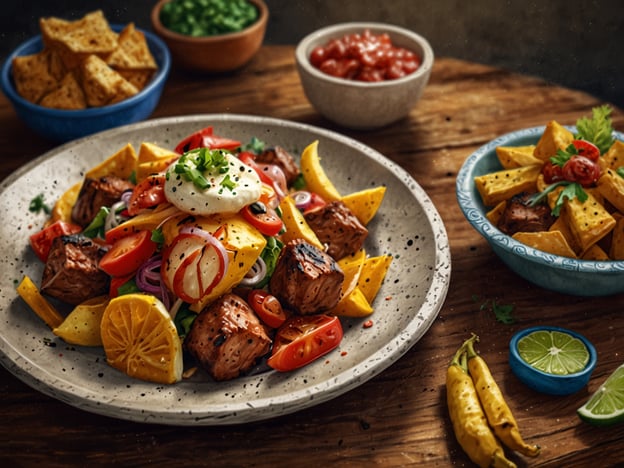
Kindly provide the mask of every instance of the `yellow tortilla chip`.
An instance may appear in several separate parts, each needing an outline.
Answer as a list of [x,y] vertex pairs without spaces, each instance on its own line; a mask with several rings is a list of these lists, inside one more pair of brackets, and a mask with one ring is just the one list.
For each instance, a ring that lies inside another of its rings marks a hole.
[[560,231],[545,231],[541,232],[521,232],[515,233],[512,237],[522,243],[539,250],[561,256],[576,258],[576,255],[567,243],[565,239]]
[[546,161],[551,157],[555,155],[559,149],[565,149],[571,144],[574,138],[573,134],[560,124],[553,120],[548,123],[534,150],[534,156],[542,161]]
[[486,206],[493,206],[504,200],[506,200],[517,194],[524,192],[535,192],[537,178],[541,171],[541,165],[533,165],[504,170],[475,177],[474,181],[483,201]]
[[85,178],[98,179],[105,176],[111,175],[126,179],[130,178],[136,169],[137,159],[136,153],[132,145],[129,143],[122,148],[104,161],[91,169],[85,174]]
[[12,62],[12,72],[17,92],[24,98],[29,101],[37,104],[43,96],[57,88],[59,83],[57,77],[52,73],[50,65],[50,52],[45,51],[30,55],[15,57]]
[[136,176],[137,184],[148,176],[156,173],[163,172],[175,159],[179,158],[179,155],[173,151],[148,142],[143,142],[139,149]]
[[108,65],[115,69],[138,70],[156,70],[157,66],[156,62],[150,51],[143,33],[135,28],[134,23],[130,23],[119,33],[118,40],[118,47],[107,57],[106,61]]
[[[129,84],[121,75],[111,68],[101,59],[94,55],[89,55],[82,63],[80,67],[81,77],[81,82],[89,106],[103,106],[108,104],[114,99],[117,94],[121,92],[129,96],[137,93],[138,91],[135,87]],[[128,85],[132,87],[132,89],[128,88]]]
[[96,10],[75,21],[68,21],[53,17],[40,19],[40,27],[45,44],[52,48],[60,46],[74,54],[109,54],[118,47],[117,35],[110,27],[102,11]]
[[606,261],[610,260],[610,259],[606,252],[598,245],[594,244],[580,257],[584,260],[601,261]]
[[61,82],[58,88],[44,96],[39,103],[42,106],[52,108],[70,110],[86,109],[86,101],[84,93],[75,76],[72,72],[68,72]]
[[609,252],[609,257],[614,260],[624,260],[624,217],[619,217],[614,228],[612,232],[612,237],[611,244]]
[[282,239],[284,243],[288,242],[295,239],[303,239],[324,251],[324,247],[314,232],[309,226],[302,213],[296,206],[294,201],[291,196],[286,196],[281,202],[279,206],[282,213],[282,220],[286,231],[282,235]]
[[82,182],[79,182],[63,193],[55,203],[51,213],[49,221],[45,224],[49,225],[56,221],[61,220],[67,222],[72,222],[72,217],[71,215],[73,207],[75,204],[82,186]]
[[116,69],[119,74],[127,81],[137,88],[140,92],[148,83],[154,74],[154,70],[138,70]]
[[371,314],[374,310],[360,289],[356,286],[346,297],[342,298],[336,306],[328,312],[329,314],[338,316],[357,317],[363,317]]
[[559,231],[565,238],[567,243],[573,251],[579,253],[581,249],[577,242],[575,237],[572,232],[566,214],[563,210],[560,215],[551,226],[548,231]]
[[624,141],[616,140],[606,153],[600,158],[600,161],[604,162],[608,168],[615,170],[621,166],[624,166]]
[[516,167],[527,166],[544,163],[543,161],[537,158],[533,154],[536,145],[527,145],[529,146],[507,147],[496,147],[496,154],[503,168],[508,169]]
[[505,210],[508,202],[504,200],[499,203],[492,209],[486,213],[486,218],[495,226],[497,226]]
[[370,257],[365,259],[358,281],[357,286],[361,291],[368,302],[368,303],[372,304],[383,282],[392,262],[393,258],[391,255],[382,255],[380,256]]
[[567,199],[564,203],[565,210],[570,226],[571,231],[575,238],[582,252],[586,251],[589,247],[597,242],[610,232],[614,228],[616,221],[613,217],[596,199],[590,192],[587,192],[588,197],[585,202],[581,202],[577,198]]
[[375,215],[379,208],[385,194],[386,189],[385,185],[376,187],[352,193],[342,197],[341,200],[359,220],[365,227]]
[[618,210],[624,213],[624,178],[620,177],[613,169],[606,169],[603,173],[598,181],[598,190],[603,197],[607,200]]

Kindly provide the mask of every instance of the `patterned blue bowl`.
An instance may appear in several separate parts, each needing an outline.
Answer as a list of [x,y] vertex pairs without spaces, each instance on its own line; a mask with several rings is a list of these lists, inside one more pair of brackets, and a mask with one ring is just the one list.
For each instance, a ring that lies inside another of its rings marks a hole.
[[[0,81],[2,90],[13,106],[17,115],[23,120],[26,125],[41,136],[57,142],[64,142],[89,135],[97,132],[143,120],[150,116],[158,103],[171,67],[170,52],[162,40],[153,34],[142,30],[150,50],[158,66],[158,70],[149,83],[137,94],[116,104],[79,110],[62,110],[43,107],[28,101],[17,93],[12,76],[12,62],[14,57],[38,53],[43,47],[41,35],[36,36],[19,45],[8,57],[2,67]],[[125,25],[110,25],[115,32],[121,31]]]
[[[581,260],[559,256],[532,248],[503,233],[486,218],[487,210],[474,183],[474,177],[502,169],[496,154],[496,146],[522,146],[536,144],[545,128],[541,126],[517,131],[500,136],[481,147],[467,158],[458,174],[456,182],[456,194],[458,203],[466,219],[489,243],[492,249],[505,264],[521,277],[545,289],[576,296],[607,296],[624,292],[624,261],[599,261]],[[615,131],[615,139],[624,140],[624,134]]]

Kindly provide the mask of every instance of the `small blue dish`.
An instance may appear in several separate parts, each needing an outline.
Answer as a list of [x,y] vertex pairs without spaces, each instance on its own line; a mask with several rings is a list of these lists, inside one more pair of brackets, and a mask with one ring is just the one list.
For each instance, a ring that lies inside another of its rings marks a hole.
[[[523,278],[545,289],[576,296],[607,296],[624,292],[624,261],[602,261],[580,260],[556,255],[535,249],[524,244],[503,233],[486,218],[488,210],[484,205],[474,182],[475,177],[503,169],[496,155],[496,146],[518,146],[535,145],[544,131],[545,126],[520,130],[500,136],[480,148],[468,157],[459,171],[456,181],[456,194],[459,206],[468,221],[489,243],[492,249],[509,268]],[[624,134],[614,131],[614,137],[619,140],[624,140]],[[576,129],[568,127],[572,132]]]
[[[523,330],[515,334],[510,341],[509,350],[509,360],[512,371],[524,384],[536,391],[547,394],[554,395],[568,395],[577,392],[586,386],[596,365],[597,359],[597,354],[593,345],[583,336],[573,331],[558,327],[542,326],[537,326]],[[524,337],[536,331],[556,331],[573,336],[582,342],[589,352],[589,360],[583,370],[576,373],[565,375],[558,375],[544,372],[533,367],[526,362],[520,355],[518,349],[518,342]]]
[[[38,53],[43,47],[41,35],[36,36],[19,45],[7,58],[2,68],[0,80],[3,92],[11,102],[18,116],[24,121],[26,125],[40,135],[56,142],[65,142],[108,129],[136,122],[148,118],[158,103],[171,67],[170,52],[162,40],[152,33],[141,30],[145,36],[149,48],[158,66],[158,70],[150,82],[137,95],[112,105],[82,110],[62,110],[43,107],[28,101],[17,93],[12,76],[12,62],[14,57]],[[110,25],[115,32],[121,31],[125,25]]]

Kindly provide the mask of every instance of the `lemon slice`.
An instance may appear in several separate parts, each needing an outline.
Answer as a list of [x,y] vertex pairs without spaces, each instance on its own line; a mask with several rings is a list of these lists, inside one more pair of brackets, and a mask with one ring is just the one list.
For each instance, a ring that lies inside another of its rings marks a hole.
[[589,350],[581,340],[569,334],[554,330],[538,330],[528,334],[519,340],[517,346],[520,357],[531,366],[545,373],[557,375],[568,375],[577,373],[586,368],[590,358]]
[[108,296],[100,296],[88,300],[76,306],[63,321],[60,325],[53,329],[53,333],[61,338],[68,343],[84,346],[101,346],[102,344],[100,328],[101,320],[105,309],[108,304],[109,300]]
[[585,421],[595,425],[604,426],[613,424],[624,421],[624,364],[623,364],[615,370],[589,399],[586,403],[577,410],[579,417]]
[[321,164],[321,159],[318,153],[318,139],[305,148],[301,156],[300,166],[303,177],[309,190],[318,194],[327,202],[335,201],[341,199],[341,195],[330,180]]
[[164,305],[154,296],[139,294],[129,294],[113,298],[104,311],[100,327],[102,341],[108,364],[134,378],[159,383],[173,383],[181,380],[183,368],[182,344],[173,321]]

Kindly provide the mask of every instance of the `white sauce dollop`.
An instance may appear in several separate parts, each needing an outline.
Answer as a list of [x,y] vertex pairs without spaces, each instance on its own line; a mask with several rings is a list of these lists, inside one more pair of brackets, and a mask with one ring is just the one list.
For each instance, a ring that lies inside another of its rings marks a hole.
[[[223,153],[228,162],[229,170],[224,174],[215,169],[204,171],[203,175],[211,185],[206,189],[200,189],[191,181],[187,180],[185,176],[174,171],[175,163],[168,167],[164,189],[167,200],[182,211],[197,215],[209,215],[219,213],[236,213],[245,206],[258,200],[261,194],[262,186],[260,179],[254,169],[243,163],[235,156],[229,153]],[[227,182],[228,177],[233,184],[231,188]]]

